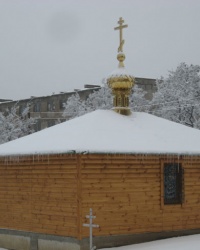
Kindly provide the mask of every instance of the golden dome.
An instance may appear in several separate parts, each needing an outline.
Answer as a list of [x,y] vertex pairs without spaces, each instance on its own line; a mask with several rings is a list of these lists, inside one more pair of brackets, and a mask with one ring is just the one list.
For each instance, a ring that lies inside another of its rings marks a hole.
[[120,27],[116,27],[115,30],[120,30],[120,45],[119,45],[117,58],[119,62],[118,69],[114,71],[108,76],[107,81],[108,86],[112,89],[113,97],[114,95],[113,102],[113,109],[118,113],[125,115],[130,115],[131,111],[129,107],[129,98],[131,91],[131,90],[134,85],[134,77],[127,73],[124,66],[125,55],[123,52],[123,46],[125,42],[126,41],[122,39],[122,29],[128,27],[128,25],[123,25],[124,20],[121,17],[118,22]]

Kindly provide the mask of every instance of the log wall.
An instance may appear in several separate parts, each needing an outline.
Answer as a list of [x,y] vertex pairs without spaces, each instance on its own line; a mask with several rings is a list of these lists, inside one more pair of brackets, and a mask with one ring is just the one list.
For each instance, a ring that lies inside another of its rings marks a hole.
[[[94,235],[98,236],[135,234],[140,233],[193,229],[200,229],[200,157],[186,156],[179,157],[156,155],[88,155],[65,154],[61,155],[41,156],[36,157],[0,158],[0,228],[4,228],[56,235],[73,237],[79,239],[88,237],[89,233],[88,228],[84,228],[81,224],[89,222],[85,217],[89,212],[89,208],[93,208],[96,218],[93,222],[100,225],[100,229],[94,228]],[[184,190],[185,198],[183,205],[163,205],[162,162],[180,161],[185,170],[184,179]]]
[[[87,221],[84,217],[88,212],[90,207],[93,208],[96,218],[94,222],[100,225],[100,229],[94,229],[94,235],[111,235],[130,234],[152,232],[158,232],[176,230],[196,229],[200,227],[200,157],[190,156],[176,157],[168,156],[117,155],[86,155],[81,157],[82,203],[82,223]],[[185,170],[184,183],[185,202],[181,205],[163,205],[163,196],[162,192],[163,186],[161,168],[163,162],[175,162],[180,161]],[[82,228],[82,237],[88,236],[88,228]]]
[[77,163],[76,156],[72,155],[55,155],[51,156],[26,157],[16,158],[1,158],[0,163],[0,228],[5,228],[42,233],[58,235],[71,236],[76,237],[78,233],[77,228],[78,223],[77,216]]

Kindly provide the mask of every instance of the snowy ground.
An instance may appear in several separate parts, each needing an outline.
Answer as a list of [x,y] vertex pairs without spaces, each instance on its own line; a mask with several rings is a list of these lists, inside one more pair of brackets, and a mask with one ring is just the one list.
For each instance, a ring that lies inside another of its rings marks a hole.
[[[198,235],[188,236],[172,238],[170,239],[161,240],[145,243],[131,245],[127,246],[112,248],[112,250],[200,250],[200,234]],[[106,250],[110,250],[108,247]],[[101,249],[104,250],[106,249]]]
[[[146,243],[137,244],[126,246],[112,248],[112,250],[200,250],[200,233],[199,235],[187,236],[181,237],[177,237],[169,239],[154,241]],[[104,248],[106,249],[101,249],[104,250],[111,250],[111,248]],[[0,250],[6,250],[8,249],[0,248]]]

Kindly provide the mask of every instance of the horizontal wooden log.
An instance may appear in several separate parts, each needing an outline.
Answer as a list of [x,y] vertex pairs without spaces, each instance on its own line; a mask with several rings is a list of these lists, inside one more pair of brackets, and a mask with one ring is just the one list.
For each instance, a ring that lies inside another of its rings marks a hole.
[[160,170],[158,169],[151,169],[153,168],[145,169],[137,169],[139,168],[131,169],[119,169],[121,168],[113,169],[108,168],[106,169],[92,169],[82,170],[82,175],[85,174],[89,174],[87,175],[94,174],[115,174],[113,175],[120,174],[137,174],[141,175],[146,174],[160,174]]
[[106,179],[110,178],[113,179],[118,178],[122,178],[131,179],[140,177],[145,178],[149,178],[154,177],[152,178],[158,177],[158,178],[160,177],[160,173],[133,173],[135,174],[129,173],[110,173],[108,174],[102,173],[100,174],[83,174],[81,175],[83,179],[89,178],[93,179],[98,178],[101,176],[101,178]]

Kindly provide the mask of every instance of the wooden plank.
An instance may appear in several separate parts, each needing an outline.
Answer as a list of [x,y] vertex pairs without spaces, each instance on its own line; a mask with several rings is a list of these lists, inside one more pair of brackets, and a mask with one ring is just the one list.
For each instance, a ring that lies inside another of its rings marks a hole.
[[165,162],[161,161],[160,172],[160,199],[161,209],[164,209],[164,163]]
[[91,179],[91,182],[88,181],[88,182],[83,181],[82,184],[82,190],[86,190],[89,189],[90,191],[94,189],[95,190],[104,190],[112,189],[116,190],[119,188],[134,189],[138,189],[136,188],[143,190],[147,189],[150,190],[151,188],[156,189],[160,189],[160,184],[158,181],[154,183],[148,182],[139,181],[141,182],[135,182],[135,180],[131,182],[109,182],[99,183],[101,182],[94,183]]
[[84,169],[82,170],[93,169],[128,169],[157,169],[155,168],[159,166],[159,161],[156,163],[152,161],[153,162],[141,162],[137,161],[139,162],[128,162],[125,164],[124,162],[118,163],[120,162],[112,163],[103,163],[103,164],[100,162],[92,162],[84,163],[82,168]]
[[77,191],[77,216],[78,218],[76,226],[77,226],[77,237],[80,241],[82,238],[82,220],[81,222],[82,214],[82,180],[82,165],[81,158],[78,154],[77,159],[77,187],[76,185]]
[[101,178],[106,179],[110,179],[108,178],[112,179],[119,178],[131,179],[136,178],[135,179],[139,177],[145,178],[154,177],[154,178],[156,177],[160,178],[160,173],[153,173],[155,174],[149,173],[151,174],[143,173],[134,173],[136,174],[128,173],[110,173],[108,174],[102,173],[99,175],[100,174],[82,174],[82,178],[84,179],[89,178],[94,179],[99,178],[100,175],[101,177]]
[[137,168],[133,169],[122,169],[118,168],[114,169],[106,168],[108,169],[92,169],[82,170],[82,174],[89,174],[87,175],[96,174],[107,174],[105,175],[112,174],[129,174],[134,175],[132,174],[139,175],[143,175],[141,176],[148,174],[156,174],[160,173],[159,169],[151,169],[153,168],[147,169],[141,169]]

